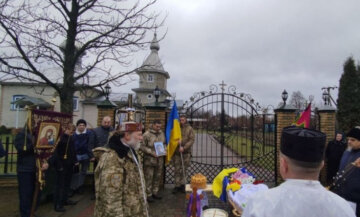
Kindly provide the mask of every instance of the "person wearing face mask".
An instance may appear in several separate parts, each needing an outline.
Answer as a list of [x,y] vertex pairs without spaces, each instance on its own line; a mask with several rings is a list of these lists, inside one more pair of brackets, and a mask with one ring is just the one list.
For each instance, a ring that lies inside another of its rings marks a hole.
[[96,199],[94,213],[94,217],[107,217],[114,216],[131,217],[149,217],[147,200],[146,199],[145,184],[143,172],[142,163],[138,153],[142,139],[142,125],[132,121],[121,123],[119,128],[109,139],[108,147],[98,147],[93,150],[94,155],[98,160],[98,165],[95,171],[95,179]]

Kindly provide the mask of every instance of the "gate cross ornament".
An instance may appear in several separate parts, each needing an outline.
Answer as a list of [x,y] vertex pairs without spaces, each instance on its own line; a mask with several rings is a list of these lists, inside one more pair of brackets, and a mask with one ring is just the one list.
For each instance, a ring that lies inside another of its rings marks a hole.
[[222,91],[224,92],[225,90],[225,86],[226,86],[228,85],[224,83],[224,82],[223,80],[221,84],[218,85],[221,86]]

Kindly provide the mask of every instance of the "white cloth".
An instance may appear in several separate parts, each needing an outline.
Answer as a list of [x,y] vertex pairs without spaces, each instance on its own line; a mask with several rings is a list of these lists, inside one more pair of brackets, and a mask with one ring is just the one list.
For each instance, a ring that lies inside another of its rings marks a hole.
[[355,214],[349,203],[337,195],[327,190],[317,181],[293,179],[287,179],[284,183],[277,187],[272,189],[254,194],[249,200],[242,216],[243,217],[322,217],[355,217]]
[[246,206],[248,198],[249,198],[256,193],[262,191],[268,190],[268,186],[264,184],[256,184],[258,185],[250,184],[242,184],[241,187],[241,189],[235,192],[232,192],[230,189],[228,193],[229,199],[233,201],[237,206],[243,210]]

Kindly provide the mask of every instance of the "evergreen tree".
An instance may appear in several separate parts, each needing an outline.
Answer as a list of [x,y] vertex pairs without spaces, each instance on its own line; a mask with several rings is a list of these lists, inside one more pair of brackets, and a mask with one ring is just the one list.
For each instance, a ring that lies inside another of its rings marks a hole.
[[340,130],[347,132],[353,127],[360,125],[360,81],[359,66],[356,66],[353,58],[349,57],[344,64],[344,70],[340,80],[338,97],[337,104],[338,108],[337,115]]

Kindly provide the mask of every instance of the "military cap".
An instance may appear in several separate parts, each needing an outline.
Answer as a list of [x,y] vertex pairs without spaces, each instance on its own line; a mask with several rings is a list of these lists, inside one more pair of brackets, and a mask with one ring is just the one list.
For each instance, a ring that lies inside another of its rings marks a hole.
[[280,149],[283,154],[292,159],[305,162],[310,162],[314,163],[323,161],[324,156],[326,139],[326,135],[320,131],[292,126],[289,127],[285,127],[282,132],[281,141],[281,145]]

